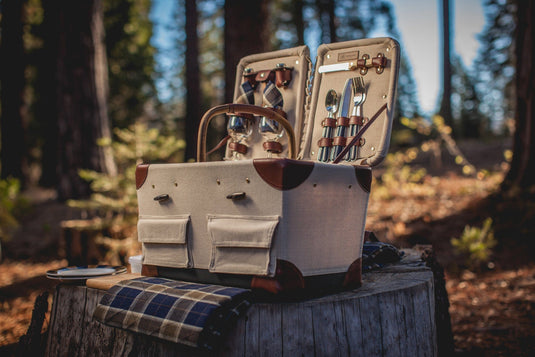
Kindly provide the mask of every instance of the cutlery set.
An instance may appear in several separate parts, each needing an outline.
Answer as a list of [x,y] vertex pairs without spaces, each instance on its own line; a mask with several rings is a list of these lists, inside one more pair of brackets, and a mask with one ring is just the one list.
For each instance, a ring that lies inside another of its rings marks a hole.
[[[359,128],[367,121],[362,115],[362,106],[366,99],[366,89],[363,77],[355,77],[347,80],[345,84],[342,96],[340,114],[337,119],[333,118],[338,109],[338,95],[336,91],[331,88],[327,93],[325,103],[328,115],[322,123],[323,129],[323,134],[319,144],[318,161],[323,162],[335,161],[349,141],[359,132]],[[356,145],[352,146],[347,154],[342,158],[346,161],[355,161],[357,158],[358,145],[363,142],[362,138]],[[336,136],[332,139],[332,131],[336,125]],[[353,107],[351,116],[348,116],[351,104]]]

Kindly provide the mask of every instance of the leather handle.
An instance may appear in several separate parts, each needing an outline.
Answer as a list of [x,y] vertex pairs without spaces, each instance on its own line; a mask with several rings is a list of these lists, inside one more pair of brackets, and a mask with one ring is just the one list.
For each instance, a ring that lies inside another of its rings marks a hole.
[[259,116],[263,116],[276,121],[284,128],[288,136],[288,157],[291,159],[296,159],[296,147],[295,134],[291,125],[282,115],[271,109],[248,104],[224,104],[212,108],[204,114],[199,125],[197,148],[197,162],[206,162],[206,139],[208,127],[210,122],[216,115],[223,114],[229,114],[238,115],[242,113],[251,114]]

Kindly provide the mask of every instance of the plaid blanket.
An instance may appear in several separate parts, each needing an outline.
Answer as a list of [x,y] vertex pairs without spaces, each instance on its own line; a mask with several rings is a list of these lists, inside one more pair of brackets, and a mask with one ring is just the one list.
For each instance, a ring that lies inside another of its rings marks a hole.
[[94,318],[108,325],[156,337],[209,351],[216,350],[223,338],[237,319],[250,305],[250,291],[244,289],[179,281],[162,278],[141,277],[136,279],[123,281],[110,288],[102,298],[94,313]]

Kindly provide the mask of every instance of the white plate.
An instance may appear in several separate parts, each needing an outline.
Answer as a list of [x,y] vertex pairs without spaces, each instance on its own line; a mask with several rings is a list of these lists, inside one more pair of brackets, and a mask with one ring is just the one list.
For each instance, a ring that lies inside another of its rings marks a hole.
[[126,272],[126,267],[122,266],[94,265],[92,266],[75,266],[67,267],[55,270],[49,270],[46,274],[48,278],[54,279],[77,280],[100,276],[114,275],[124,273]]

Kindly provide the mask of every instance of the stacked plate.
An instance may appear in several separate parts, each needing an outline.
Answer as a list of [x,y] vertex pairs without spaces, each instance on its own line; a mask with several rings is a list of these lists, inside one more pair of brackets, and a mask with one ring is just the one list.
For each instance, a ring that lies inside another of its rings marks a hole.
[[127,268],[123,266],[95,265],[88,265],[84,266],[73,266],[52,270],[47,271],[46,276],[51,279],[68,280],[85,280],[89,278],[121,274],[126,272]]

